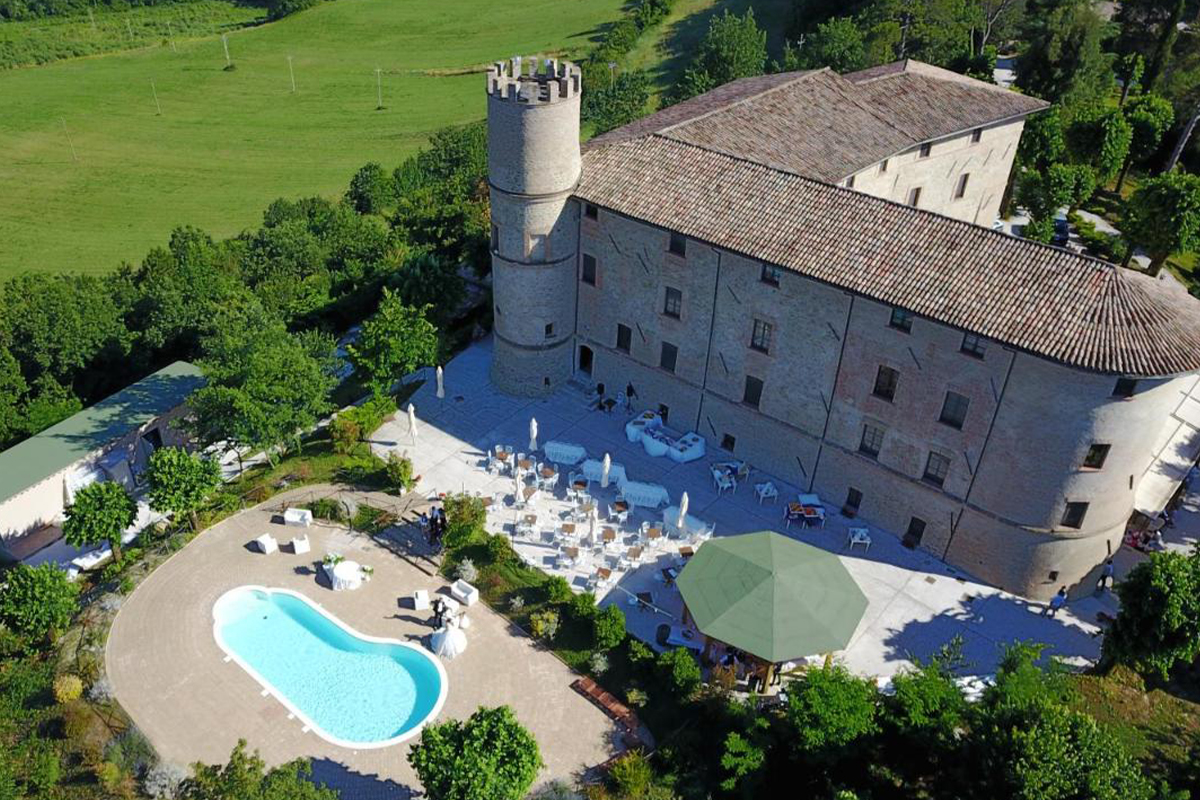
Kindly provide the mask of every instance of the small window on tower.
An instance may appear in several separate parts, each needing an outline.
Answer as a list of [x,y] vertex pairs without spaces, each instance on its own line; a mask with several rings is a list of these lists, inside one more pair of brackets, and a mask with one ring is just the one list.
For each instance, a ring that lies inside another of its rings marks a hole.
[[909,190],[907,198],[907,205],[914,207],[918,207],[919,205],[921,194],[921,187],[915,187]]
[[581,279],[584,283],[595,286],[597,281],[596,280],[597,266],[595,256],[588,254],[583,254],[582,259]]
[[679,233],[671,232],[669,242],[669,252],[680,257],[686,257],[686,237]]
[[499,231],[498,227],[494,223],[491,227],[491,236],[490,245],[493,252],[497,254],[499,253]]
[[920,145],[919,152],[919,158],[926,158],[931,155],[932,145],[931,143],[924,143]]
[[545,339],[551,339],[554,334],[554,323],[547,323],[545,326]]
[[972,131],[971,138],[971,144],[979,143],[981,140],[983,129],[981,128],[977,128]]
[[855,176],[851,175],[846,179],[845,186],[847,188],[853,189],[855,185]]
[[589,203],[585,203],[585,217],[592,220],[598,219],[598,209],[596,205]]
[[734,452],[736,443],[736,439],[732,434],[726,433],[723,436],[720,447],[727,452]]
[[956,186],[954,197],[956,199],[960,199],[965,196],[968,183],[970,177],[969,173],[965,173],[960,176]]

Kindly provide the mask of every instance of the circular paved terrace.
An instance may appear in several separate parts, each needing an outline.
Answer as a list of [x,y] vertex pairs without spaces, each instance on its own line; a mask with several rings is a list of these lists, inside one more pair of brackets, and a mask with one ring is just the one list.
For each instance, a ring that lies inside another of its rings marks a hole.
[[[295,556],[284,543],[305,530],[272,522],[273,512],[290,497],[309,497],[312,487],[274,497],[269,503],[241,513],[207,530],[153,572],[124,603],[112,626],[106,649],[106,669],[119,701],[166,761],[223,763],[240,737],[273,765],[299,757],[313,758],[317,778],[348,790],[347,798],[404,797],[419,786],[406,758],[409,742],[381,749],[356,751],[333,746],[302,727],[274,697],[264,696],[260,685],[222,652],[213,638],[212,604],[227,590],[246,583],[297,590],[363,634],[406,640],[424,639],[430,632],[428,611],[414,612],[406,599],[417,589],[445,593],[446,581],[427,573],[363,535],[350,535],[345,529],[318,525],[307,528],[312,553]],[[614,755],[619,737],[615,724],[569,686],[579,676],[480,602],[470,609],[469,648],[460,658],[444,663],[449,679],[449,695],[438,719],[465,718],[479,706],[507,704],[538,740],[546,766],[538,780],[565,779]],[[376,570],[373,578],[356,591],[334,592],[315,578],[315,565],[331,549]],[[281,543],[281,551],[266,556],[248,548],[248,542],[269,531]]]

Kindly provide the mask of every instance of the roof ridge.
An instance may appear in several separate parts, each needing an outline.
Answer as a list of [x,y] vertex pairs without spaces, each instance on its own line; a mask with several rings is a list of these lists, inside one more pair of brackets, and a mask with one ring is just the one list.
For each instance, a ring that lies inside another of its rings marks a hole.
[[895,207],[910,213],[921,214],[995,237],[1001,237],[1007,242],[1016,243],[1018,247],[1040,248],[1055,253],[1060,253],[1085,262],[1090,262],[1107,270],[1119,270],[1119,266],[1092,256],[1075,252],[1055,245],[1009,234],[926,209],[859,191],[797,172],[769,165],[741,156],[732,155],[728,153],[670,137],[662,137],[655,133],[643,137],[637,137],[617,144],[630,144],[645,138],[657,137],[674,144],[692,148],[778,174],[791,176],[806,182]]
[[[794,78],[766,88],[759,92],[742,97],[732,102],[712,109],[699,115],[682,120],[655,131],[651,131],[649,135],[661,135],[667,132],[739,106],[751,100],[766,96],[784,88],[792,86],[810,76],[828,72],[834,74],[828,66],[815,70],[795,71],[791,73],[776,73],[776,75],[793,74]],[[735,85],[739,82],[753,80],[757,78],[767,77],[770,73],[757,76],[749,76],[721,85],[726,86]]]

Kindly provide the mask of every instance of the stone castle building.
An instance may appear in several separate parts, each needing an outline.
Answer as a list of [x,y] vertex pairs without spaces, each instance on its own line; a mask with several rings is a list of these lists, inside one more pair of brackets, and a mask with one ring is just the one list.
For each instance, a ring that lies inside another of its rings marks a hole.
[[697,431],[714,445],[809,490],[955,565],[1011,591],[1039,598],[1084,580],[1118,547],[1131,514],[1161,511],[1200,449],[1200,304],[1175,286],[1107,263],[992,230],[1026,116],[1045,108],[1044,102],[910,60],[842,76],[826,70],[742,79],[579,145],[580,74],[569,63],[496,63],[487,76],[495,332],[493,380],[504,391],[525,395],[547,394],[574,377],[637,390],[640,406],[661,410],[671,428]]

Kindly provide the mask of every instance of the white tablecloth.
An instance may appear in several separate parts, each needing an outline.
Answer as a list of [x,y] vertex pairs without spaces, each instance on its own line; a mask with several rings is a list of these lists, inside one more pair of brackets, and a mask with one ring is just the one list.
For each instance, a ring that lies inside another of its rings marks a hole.
[[645,483],[633,481],[626,481],[620,485],[622,495],[631,505],[655,508],[670,501],[669,494],[664,486],[657,484]]
[[661,418],[656,413],[649,411],[645,411],[626,424],[625,429],[628,441],[635,444],[639,441],[644,430],[661,426]]
[[554,463],[574,465],[585,459],[587,454],[583,446],[567,442],[549,441],[544,444],[543,449],[546,459]]
[[689,514],[685,516],[685,530],[680,530],[676,525],[679,515],[679,507],[675,504],[665,509],[662,516],[664,528],[670,532],[685,535],[697,533],[707,529],[707,523]]
[[666,454],[670,459],[678,463],[686,463],[699,459],[705,455],[706,447],[704,438],[693,432],[686,434],[677,441]]
[[654,457],[660,457],[665,456],[672,447],[673,441],[665,432],[660,429],[656,431],[644,430],[641,434],[641,441],[644,449],[647,454]]
[[357,561],[345,560],[337,564],[330,573],[332,588],[336,591],[358,589],[362,583],[362,574],[361,567]]
[[[599,482],[602,474],[602,461],[594,459],[589,459],[583,462],[581,469],[583,475],[591,481]],[[610,485],[617,485],[624,484],[627,478],[624,466],[622,464],[614,462],[610,466],[609,479]]]

